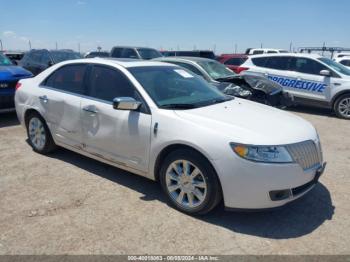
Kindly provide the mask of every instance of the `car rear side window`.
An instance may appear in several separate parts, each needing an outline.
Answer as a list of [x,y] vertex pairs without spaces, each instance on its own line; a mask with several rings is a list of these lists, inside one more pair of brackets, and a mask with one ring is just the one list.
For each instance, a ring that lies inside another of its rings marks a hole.
[[231,58],[227,60],[224,64],[228,65],[239,66],[243,64],[247,59],[248,58],[241,58],[237,57],[235,58]]
[[136,90],[132,84],[129,80],[123,73],[116,69],[103,66],[95,65],[91,71],[89,82],[89,90],[88,95],[94,98],[100,99],[105,101],[112,102],[114,98],[119,97],[131,97],[137,100],[141,100]]
[[340,63],[346,66],[350,66],[350,60],[342,60]]
[[138,56],[135,50],[130,48],[125,48],[122,52],[121,54],[121,58],[133,58],[137,59],[138,57]]
[[64,66],[58,69],[50,76],[47,79],[44,83],[45,86],[72,93],[79,94],[85,94],[84,77],[86,70],[87,65],[81,64],[76,65],[70,65]]
[[111,57],[120,58],[123,50],[123,48],[115,48],[112,50]]
[[258,58],[252,58],[252,61],[254,65],[261,67],[265,67],[265,65],[268,59],[268,57],[260,57]]
[[253,50],[253,55],[262,54],[265,52],[262,50],[255,50],[254,52]]
[[277,70],[288,70],[289,67],[290,57],[287,57],[283,56],[279,57],[275,56],[277,57],[269,57],[266,62],[264,66],[264,67]]
[[293,58],[291,64],[291,69],[297,72],[303,73],[307,74],[320,75],[320,71],[325,70],[329,70],[327,67],[318,62],[308,58],[299,57],[297,58]]

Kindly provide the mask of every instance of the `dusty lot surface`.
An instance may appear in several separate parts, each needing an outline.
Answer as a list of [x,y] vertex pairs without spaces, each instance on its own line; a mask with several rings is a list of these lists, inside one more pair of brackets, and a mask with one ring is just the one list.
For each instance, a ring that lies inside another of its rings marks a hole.
[[0,115],[0,254],[179,254],[350,254],[350,121],[341,120],[331,116],[327,112],[319,114],[316,110],[309,110],[305,113],[295,112],[313,123],[319,131],[323,146],[325,158],[328,162],[327,170],[314,190],[305,197],[279,210],[261,213],[236,213],[226,212],[220,208],[206,217],[198,218],[187,216],[169,207],[156,183],[62,149],[49,156],[44,156],[34,153],[27,143],[24,130],[18,125],[15,114]]

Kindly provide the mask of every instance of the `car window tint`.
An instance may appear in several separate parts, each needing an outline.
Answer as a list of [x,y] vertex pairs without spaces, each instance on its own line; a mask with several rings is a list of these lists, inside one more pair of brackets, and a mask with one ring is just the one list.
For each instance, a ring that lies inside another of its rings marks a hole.
[[123,48],[114,48],[112,51],[112,52],[111,56],[116,58],[120,58],[123,50]]
[[289,62],[290,58],[288,57],[269,57],[265,63],[264,67],[272,69],[281,70],[288,70]]
[[346,66],[350,66],[350,60],[342,60],[340,63]]
[[121,58],[138,58],[137,54],[135,50],[130,48],[126,48],[122,51],[121,56]]
[[259,54],[263,54],[265,52],[262,50],[257,50],[253,51],[253,54],[255,55]]
[[260,57],[258,58],[253,58],[252,61],[254,65],[261,67],[265,67],[265,65],[268,59],[268,57]]
[[41,59],[41,52],[37,51],[34,51],[30,56],[30,57],[33,63],[34,62],[40,63]]
[[124,74],[118,70],[107,67],[95,65],[92,70],[89,83],[90,85],[89,96],[99,99],[107,101],[112,102],[114,98],[119,97],[131,97],[137,100],[141,99],[132,84]]
[[50,58],[48,53],[47,52],[43,52],[43,54],[41,56],[40,62],[43,64],[48,65],[50,61]]
[[239,66],[243,64],[247,59],[248,58],[240,58],[236,57],[238,58],[231,58],[227,60],[224,64],[228,65]]
[[84,76],[86,69],[86,65],[67,65],[56,70],[45,82],[45,86],[51,87],[57,89],[73,93],[80,94],[85,94],[84,81]]
[[323,70],[329,70],[327,67],[318,62],[308,58],[304,58],[300,57],[301,58],[294,58],[292,64],[292,68],[293,70],[298,72],[307,74],[320,75],[320,71]]

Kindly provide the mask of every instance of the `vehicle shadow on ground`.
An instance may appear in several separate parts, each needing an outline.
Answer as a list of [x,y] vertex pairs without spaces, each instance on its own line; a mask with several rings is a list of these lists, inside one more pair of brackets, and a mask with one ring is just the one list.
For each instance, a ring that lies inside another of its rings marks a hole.
[[301,106],[301,105],[299,106],[289,107],[284,110],[288,111],[293,112],[310,114],[315,115],[327,117],[332,118],[337,118],[335,114],[333,113],[331,109],[321,108],[311,107],[305,106]]
[[[224,210],[223,206],[219,206],[209,214],[195,218],[205,222],[231,230],[233,232],[274,239],[286,239],[299,237],[310,233],[319,227],[327,220],[331,220],[334,212],[335,207],[333,206],[330,194],[325,186],[319,183],[312,191],[302,198],[284,207],[272,211],[256,212],[229,212]],[[155,201],[167,202],[158,183],[91,159],[64,149],[61,149],[49,156],[76,166],[93,174],[109,180],[120,185],[124,186],[143,194],[140,200],[147,201]]]
[[8,113],[1,113],[0,116],[0,128],[13,126],[18,125],[20,124],[17,118],[16,112],[10,112]]

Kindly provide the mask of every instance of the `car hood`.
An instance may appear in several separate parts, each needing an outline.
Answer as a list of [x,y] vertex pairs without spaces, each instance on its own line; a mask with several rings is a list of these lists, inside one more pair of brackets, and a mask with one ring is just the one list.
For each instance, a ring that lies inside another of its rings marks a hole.
[[279,145],[290,144],[310,140],[317,140],[317,133],[314,127],[307,121],[293,114],[271,107],[242,99],[237,98],[227,102],[190,110],[176,110],[175,113],[190,124],[196,125],[200,128],[204,128],[216,131],[218,135],[227,136],[231,142],[256,145]]
[[8,81],[31,77],[33,76],[32,73],[26,70],[21,67],[17,66],[0,66],[0,80],[4,80]]

